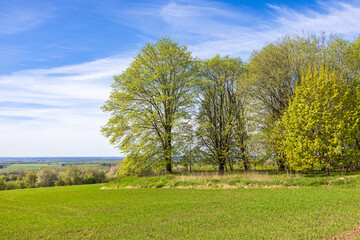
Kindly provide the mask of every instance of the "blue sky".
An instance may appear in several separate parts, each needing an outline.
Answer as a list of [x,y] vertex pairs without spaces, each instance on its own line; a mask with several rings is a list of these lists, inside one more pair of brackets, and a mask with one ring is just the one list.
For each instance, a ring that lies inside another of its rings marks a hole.
[[145,43],[155,41],[163,36],[169,36],[174,40],[187,46],[194,56],[209,58],[216,54],[238,56],[246,61],[254,49],[260,49],[263,45],[284,35],[299,32],[319,33],[325,31],[352,40],[360,34],[360,1],[288,1],[284,0],[264,1],[131,1],[110,0],[98,1],[92,0],[12,1],[0,0],[0,156],[116,156],[121,154],[109,144],[107,139],[100,134],[99,130],[109,117],[100,111],[100,107],[108,97],[113,76],[122,72]]

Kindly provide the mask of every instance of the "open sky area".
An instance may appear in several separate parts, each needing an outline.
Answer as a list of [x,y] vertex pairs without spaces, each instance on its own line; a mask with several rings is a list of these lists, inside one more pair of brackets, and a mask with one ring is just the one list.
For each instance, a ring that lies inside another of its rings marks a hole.
[[36,1],[20,0],[9,1],[0,0],[0,156],[7,157],[61,156],[118,156],[122,154],[110,145],[107,139],[100,134],[100,127],[106,123],[108,116],[99,109],[108,98],[113,77],[125,70],[136,54],[146,43],[153,42],[164,36],[169,36],[175,41],[188,46],[193,55],[202,58],[209,58],[217,54],[235,56],[239,56],[246,61],[254,49],[259,49],[266,44],[284,35],[304,32],[314,33],[327,32],[352,40],[360,34],[360,1],[289,1],[285,0],[249,1],[163,1],[79,0],[40,0]]

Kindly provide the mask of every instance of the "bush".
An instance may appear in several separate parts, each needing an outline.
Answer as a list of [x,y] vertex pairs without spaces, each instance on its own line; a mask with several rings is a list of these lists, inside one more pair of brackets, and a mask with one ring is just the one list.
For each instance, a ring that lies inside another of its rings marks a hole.
[[36,182],[37,180],[37,176],[35,172],[28,172],[24,178],[25,179],[23,179],[25,183],[28,188],[32,188],[35,187]]
[[20,187],[14,182],[7,182],[6,185],[6,190],[10,190],[17,189]]
[[43,187],[54,186],[56,181],[58,180],[58,173],[55,169],[51,169],[46,167],[43,167],[37,174],[37,182],[38,186]]
[[2,179],[0,179],[0,190],[5,190],[6,189],[6,185]]

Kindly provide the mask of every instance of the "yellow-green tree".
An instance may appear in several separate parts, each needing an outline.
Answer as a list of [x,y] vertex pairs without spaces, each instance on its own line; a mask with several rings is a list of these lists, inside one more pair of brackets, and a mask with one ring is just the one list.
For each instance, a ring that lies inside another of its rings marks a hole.
[[182,127],[187,124],[188,120],[191,116],[191,109],[194,104],[194,86],[197,70],[197,64],[186,47],[178,44],[166,37],[153,44],[146,44],[127,69],[121,74],[114,77],[113,89],[107,102],[103,107],[103,111],[111,113],[111,117],[108,122],[102,129],[102,133],[109,138],[111,143],[121,150],[128,157],[120,163],[132,173],[138,172],[137,166],[145,169],[160,166],[165,167],[168,173],[172,173],[172,160],[177,136],[182,133]]
[[285,130],[283,144],[283,150],[286,156],[288,165],[292,170],[305,171],[315,169],[322,169],[329,173],[330,169],[337,168],[348,168],[359,160],[359,151],[356,147],[356,141],[359,135],[360,120],[359,93],[359,89],[347,82],[345,78],[332,72],[325,68],[318,70],[316,67],[313,71],[309,71],[307,75],[302,79],[302,83],[295,89],[295,94],[290,103],[282,118],[281,125]]
[[301,80],[306,75],[308,67],[314,68],[316,66],[320,68],[326,66],[333,71],[340,73],[350,68],[345,63],[348,53],[348,42],[335,36],[301,34],[303,35],[286,36],[282,37],[276,41],[266,45],[259,51],[254,51],[250,59],[248,66],[250,79],[253,86],[251,92],[254,100],[252,100],[254,112],[261,130],[257,132],[265,136],[264,146],[268,156],[274,157],[279,168],[283,170],[286,159],[281,150],[283,147],[281,143],[283,139],[283,129],[277,123],[281,118],[284,112],[288,107],[290,100],[294,93],[296,86],[301,84]]

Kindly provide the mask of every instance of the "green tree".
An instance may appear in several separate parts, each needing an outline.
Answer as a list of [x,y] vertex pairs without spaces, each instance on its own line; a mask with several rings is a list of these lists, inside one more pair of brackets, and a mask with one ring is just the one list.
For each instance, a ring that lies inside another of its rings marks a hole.
[[360,37],[359,37],[353,42],[349,43],[346,47],[345,55],[344,60],[347,71],[348,69],[348,74],[350,78],[355,79],[358,81],[360,80]]
[[323,35],[303,35],[285,36],[272,43],[268,44],[259,51],[254,51],[251,57],[248,69],[252,85],[251,91],[253,99],[253,108],[258,115],[257,119],[260,123],[259,126],[266,136],[266,140],[267,156],[274,156],[279,168],[283,170],[286,159],[281,150],[284,146],[281,146],[283,129],[277,123],[281,118],[284,112],[288,107],[290,100],[294,94],[295,87],[301,84],[301,80],[305,77],[307,69],[316,67],[320,68],[327,66],[332,71],[339,75],[347,68],[344,64],[345,55],[348,43],[340,38],[333,36]]
[[[167,172],[172,173],[172,159],[177,136],[190,117],[190,110],[193,106],[194,100],[194,86],[197,70],[197,64],[186,47],[178,44],[166,37],[153,44],[146,44],[130,65],[122,74],[114,77],[113,89],[107,102],[103,107],[103,111],[111,113],[111,117],[108,122],[102,129],[102,133],[109,138],[111,143],[121,150],[128,157],[120,164],[129,166],[133,163],[137,166],[145,165],[158,166],[165,166]],[[132,166],[128,169],[135,170]]]
[[66,169],[60,176],[61,180],[62,180],[68,185],[78,185],[82,183],[81,174],[82,174],[80,168],[76,165],[68,165]]
[[89,184],[96,183],[102,183],[106,181],[106,178],[105,171],[97,167],[88,167],[82,169],[82,176],[81,178],[83,183]]
[[6,189],[5,176],[4,175],[0,175],[0,190],[5,190]]
[[35,172],[28,172],[24,178],[24,181],[26,185],[26,187],[30,187],[31,188],[35,187],[36,182],[37,180],[37,176]]
[[313,169],[324,169],[328,174],[331,168],[347,168],[359,161],[359,155],[360,151],[356,148],[356,141],[359,135],[360,120],[359,89],[348,83],[343,77],[331,72],[326,68],[318,71],[316,67],[314,71],[310,72],[302,79],[302,83],[296,89],[295,94],[287,110],[282,118],[281,124],[285,131],[283,143],[283,150],[287,158],[287,163],[291,169],[305,171]]
[[45,187],[54,186],[56,181],[58,180],[58,173],[55,169],[51,169],[47,167],[42,167],[38,173],[37,171],[37,184],[41,187]]
[[203,151],[218,167],[220,172],[224,172],[226,164],[232,169],[231,161],[229,160],[236,148],[237,133],[244,134],[244,125],[242,119],[244,118],[242,110],[245,104],[238,91],[240,84],[241,77],[245,74],[245,68],[240,58],[235,58],[215,56],[213,59],[203,61],[201,73],[203,81],[200,86],[199,97],[198,132]]

